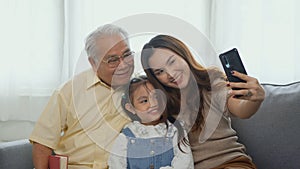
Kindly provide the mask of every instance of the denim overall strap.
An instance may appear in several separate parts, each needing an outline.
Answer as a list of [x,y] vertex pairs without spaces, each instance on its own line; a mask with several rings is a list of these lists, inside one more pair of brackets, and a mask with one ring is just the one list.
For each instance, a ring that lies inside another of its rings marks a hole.
[[128,137],[135,138],[135,136],[132,131],[128,128],[124,128],[123,130],[122,128],[122,133],[126,136]]

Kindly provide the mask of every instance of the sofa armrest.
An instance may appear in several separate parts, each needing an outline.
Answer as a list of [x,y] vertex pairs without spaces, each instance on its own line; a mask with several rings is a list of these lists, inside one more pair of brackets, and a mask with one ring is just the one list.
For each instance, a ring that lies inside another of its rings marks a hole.
[[22,139],[24,140],[19,140],[15,141],[0,143],[0,168],[3,169],[33,169],[32,154],[32,146],[27,139]]

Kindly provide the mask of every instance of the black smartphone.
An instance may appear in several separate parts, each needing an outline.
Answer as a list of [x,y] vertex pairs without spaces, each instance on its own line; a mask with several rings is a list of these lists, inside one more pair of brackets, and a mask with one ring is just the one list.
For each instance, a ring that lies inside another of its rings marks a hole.
[[228,80],[228,81],[233,82],[245,82],[245,81],[239,78],[232,75],[231,71],[235,70],[241,73],[246,74],[247,74],[237,49],[235,48],[232,49],[219,55],[220,60],[227,76]]

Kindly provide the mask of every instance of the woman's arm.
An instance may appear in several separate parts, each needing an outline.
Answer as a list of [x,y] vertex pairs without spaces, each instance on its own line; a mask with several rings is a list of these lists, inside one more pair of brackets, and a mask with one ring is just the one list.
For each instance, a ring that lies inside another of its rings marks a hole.
[[[255,114],[259,108],[265,97],[265,92],[261,85],[259,83],[257,79],[241,73],[234,71],[233,74],[235,76],[246,81],[246,83],[240,83],[228,82],[228,86],[229,84],[231,88],[240,88],[240,90],[230,90],[229,93],[230,96],[228,100],[228,108],[231,113],[236,116],[240,118],[248,118]],[[235,95],[241,95],[239,98],[235,97]]]

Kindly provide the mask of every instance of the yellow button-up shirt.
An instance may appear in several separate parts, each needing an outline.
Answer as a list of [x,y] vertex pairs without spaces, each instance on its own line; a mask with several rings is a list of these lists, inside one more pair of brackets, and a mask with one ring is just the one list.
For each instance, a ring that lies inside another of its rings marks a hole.
[[118,135],[123,126],[131,120],[124,114],[120,105],[122,90],[114,90],[100,81],[96,75],[92,70],[88,70],[76,76],[53,93],[45,109],[36,123],[35,127],[30,137],[30,141],[40,143],[53,149],[56,154],[67,155],[69,158],[69,169],[92,169],[107,168],[107,163],[110,149],[114,140]]

